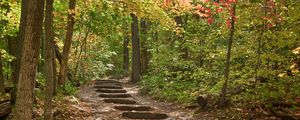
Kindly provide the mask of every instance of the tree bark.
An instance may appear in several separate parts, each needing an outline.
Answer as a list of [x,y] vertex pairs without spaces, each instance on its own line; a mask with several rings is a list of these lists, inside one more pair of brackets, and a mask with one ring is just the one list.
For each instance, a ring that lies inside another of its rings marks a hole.
[[155,26],[155,31],[154,35],[156,44],[156,52],[158,55],[159,51],[159,46],[158,33],[158,23],[156,23]]
[[150,61],[149,58],[149,54],[147,46],[147,25],[148,25],[146,21],[144,20],[142,20],[141,23],[141,32],[142,36],[141,47],[141,73],[144,74],[148,68],[149,62]]
[[[42,30],[42,26],[44,10],[44,0],[22,0],[24,1],[21,1],[26,3],[26,9],[21,9],[26,11],[26,13],[31,13],[27,15],[26,16],[26,25],[24,29],[24,34],[23,31],[21,36],[23,43],[21,50],[20,65],[20,69],[19,71],[17,88],[16,103],[14,113],[14,117],[13,115],[14,120],[18,120],[21,118],[24,120],[30,120],[32,119],[33,111],[33,95],[36,72],[39,52],[41,32]],[[23,22],[22,20],[21,23]]]
[[123,46],[123,68],[126,74],[127,75],[128,75],[129,69],[129,51],[128,47],[129,43],[129,39],[128,36],[126,36],[124,37]]
[[228,47],[227,49],[227,53],[226,64],[224,76],[225,79],[222,89],[220,96],[220,100],[218,106],[219,107],[225,107],[229,105],[229,99],[227,97],[227,89],[229,77],[230,69],[231,54],[232,42],[233,42],[234,30],[235,25],[234,20],[235,13],[236,7],[235,3],[233,6],[233,15],[232,13],[230,24],[231,24],[231,28],[229,28],[229,34],[227,42]]
[[[82,78],[85,79],[86,74],[86,70],[85,72],[86,69],[85,66],[81,60],[82,68]],[[85,44],[84,47],[84,55],[83,59],[87,59],[88,56],[87,55],[88,47],[87,49],[87,44]],[[88,42],[88,41],[87,40],[87,42]]]
[[64,42],[64,44],[62,56],[62,63],[60,68],[59,79],[59,83],[60,85],[64,85],[66,77],[67,77],[67,69],[69,54],[71,46],[72,39],[73,35],[73,27],[75,23],[75,18],[74,20],[75,14],[75,10],[76,0],[70,0],[69,3],[69,11],[67,25],[66,30],[67,30],[66,34],[66,38]]
[[2,63],[2,54],[0,50],[0,94],[3,93],[5,93],[5,88],[4,81],[5,83],[3,76],[3,70],[2,66],[3,68]]
[[59,50],[59,47],[55,44],[54,43],[54,48],[53,48],[55,52],[55,56],[57,59],[61,67],[62,65],[62,55]]
[[[54,88],[53,95],[56,95],[56,90],[58,82],[58,79],[57,72],[58,74],[57,69],[57,62],[58,60],[58,62],[61,66],[62,62],[62,60],[61,56],[62,56],[59,50],[59,48],[56,44],[54,40],[53,41],[53,47],[52,45],[53,53],[52,51],[53,57],[52,56],[53,61],[52,59],[53,65],[53,79],[54,77],[53,88]],[[56,62],[56,58],[57,60]]]
[[[15,57],[16,57],[14,69],[13,74],[12,80],[14,85],[17,86],[18,82],[20,67],[20,65],[21,51],[22,53],[21,49],[23,45],[24,40],[25,28],[28,25],[26,24],[27,18],[26,20],[27,16],[27,0],[22,0],[21,11],[20,23],[19,27],[19,31],[16,42],[16,52]],[[16,95],[17,87],[16,87],[12,90],[11,97],[11,103],[14,104],[15,104],[16,99]]]
[[57,81],[57,74],[56,65],[57,67],[56,62],[57,64],[56,60],[56,56],[55,45],[54,41],[52,41],[53,45],[52,43],[52,61],[53,75],[53,95],[56,95],[56,91]]
[[130,14],[132,18],[131,28],[132,34],[132,67],[131,82],[135,83],[139,81],[140,79],[140,71],[141,73],[140,64],[140,45],[139,34],[138,21],[138,17],[134,14]]
[[52,60],[53,56],[52,52],[54,52],[53,45],[53,38],[54,40],[53,33],[53,0],[46,0],[46,6],[45,25],[45,39],[44,43],[45,51],[45,74],[46,80],[45,91],[44,118],[46,120],[53,120],[53,116],[52,109],[53,108],[52,103],[53,92],[54,86],[53,81],[53,62]]
[[199,106],[200,106],[202,110],[207,110],[209,102],[209,99],[210,97],[206,95],[202,95],[197,97],[197,102]]

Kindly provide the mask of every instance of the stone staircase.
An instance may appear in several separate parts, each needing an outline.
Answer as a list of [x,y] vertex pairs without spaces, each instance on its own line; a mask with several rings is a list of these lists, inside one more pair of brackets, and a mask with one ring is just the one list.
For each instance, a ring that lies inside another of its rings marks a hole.
[[97,96],[103,98],[103,101],[107,103],[112,103],[114,108],[115,109],[121,111],[122,116],[128,119],[167,119],[169,116],[165,114],[161,113],[155,112],[155,109],[150,106],[146,106],[141,103],[136,102],[134,98],[133,98],[131,94],[127,93],[127,91],[123,89],[121,82],[120,82],[116,80],[97,80],[95,83],[96,92],[100,94]]

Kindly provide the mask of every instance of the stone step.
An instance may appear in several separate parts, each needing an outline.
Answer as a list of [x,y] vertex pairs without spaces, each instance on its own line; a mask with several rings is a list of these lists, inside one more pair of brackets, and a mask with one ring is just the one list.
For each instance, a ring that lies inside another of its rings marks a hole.
[[136,104],[137,102],[132,99],[117,98],[106,98],[108,99],[104,99],[104,102],[108,103],[121,104]]
[[120,82],[118,80],[114,79],[106,79],[102,80],[94,80],[98,82],[102,82],[105,81],[103,82],[110,81],[115,81]]
[[126,93],[127,91],[126,90],[118,89],[97,89],[96,92],[103,93]]
[[94,80],[97,81],[119,81],[116,79],[101,79],[99,80]]
[[168,117],[168,115],[159,113],[143,112],[123,112],[122,115],[127,118],[132,119],[167,119]]
[[95,82],[118,82],[120,81],[114,80],[95,80]]
[[107,89],[122,89],[122,87],[121,86],[111,85],[99,85],[97,86],[94,87],[98,89],[104,88]]
[[129,94],[123,93],[112,93],[106,94],[108,93],[102,93],[104,94],[100,94],[97,96],[104,98],[128,98],[133,97]]
[[108,83],[112,83],[121,84],[121,82],[117,81],[103,80],[105,81],[95,81],[96,84],[101,84]]
[[117,86],[121,87],[121,84],[107,83],[103,84],[95,84],[95,86]]
[[122,84],[120,82],[114,81],[116,82],[110,81],[108,82],[95,82],[95,84],[109,84],[107,83],[116,84]]
[[127,105],[125,106],[114,106],[114,109],[117,109],[121,111],[151,111],[152,109],[152,108],[148,106],[134,105],[129,105],[131,106]]
[[122,83],[118,81],[105,80],[103,81],[95,81],[95,83]]

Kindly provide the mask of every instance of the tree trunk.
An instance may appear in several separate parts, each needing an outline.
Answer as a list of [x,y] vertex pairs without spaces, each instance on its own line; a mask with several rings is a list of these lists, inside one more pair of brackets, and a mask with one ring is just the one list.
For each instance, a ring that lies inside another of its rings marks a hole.
[[[84,65],[82,61],[79,63],[83,65],[81,65],[82,67],[82,78],[85,79],[86,73],[85,69],[86,71],[85,64]],[[88,47],[87,49],[87,44],[85,44],[84,47],[84,55],[83,59],[87,59],[88,56],[87,55]],[[88,42],[88,41],[87,40],[87,42]]]
[[54,77],[53,87],[54,89],[53,94],[56,95],[56,90],[58,82],[58,79],[57,72],[58,74],[57,69],[57,65],[56,58],[61,67],[62,59],[61,61],[61,56],[62,56],[59,50],[59,48],[56,44],[54,40],[53,41],[53,47],[52,45],[53,49],[52,47],[53,50],[52,55],[53,53],[53,58],[51,59],[53,59],[52,63],[53,61],[53,79]]
[[[182,33],[182,37],[181,50],[183,53],[182,57],[183,55],[183,59],[188,60],[189,60],[189,53],[190,55],[189,49],[185,44],[186,40],[184,40],[184,35],[186,34]],[[183,30],[186,25],[187,27],[188,19],[188,15],[186,15],[184,21],[183,25],[182,26]]]
[[59,47],[55,44],[54,43],[54,48],[53,48],[55,52],[55,56],[57,59],[61,67],[62,65],[62,55],[59,50]]
[[149,60],[149,54],[147,46],[147,22],[144,20],[142,20],[141,23],[141,32],[142,36],[141,47],[141,72],[142,74],[145,73],[148,68]]
[[[178,35],[177,39],[180,43],[179,49],[182,54],[181,53],[181,58],[185,59],[186,60],[188,59],[189,55],[188,49],[185,45],[184,47],[185,42],[184,37],[184,33],[180,33],[182,34]],[[184,26],[184,22],[182,16],[177,16],[175,17],[176,27],[181,28],[185,27]]]
[[[259,83],[259,77],[261,76],[258,76],[258,72],[261,66],[261,56],[262,52],[261,50],[263,46],[262,45],[262,41],[264,37],[264,33],[266,28],[266,23],[267,22],[263,21],[262,26],[263,26],[260,32],[261,32],[258,39],[257,52],[256,51],[257,55],[257,61],[254,71],[255,80],[253,84],[254,88],[253,87],[254,91],[254,96],[255,96],[253,100],[253,103],[251,104],[254,104],[253,108],[254,108],[251,116],[249,117],[252,117],[254,120],[256,117],[257,112],[255,108],[258,107],[257,96],[258,92],[257,87],[258,81]],[[268,0],[265,0],[265,5],[267,5]],[[266,17],[266,12],[264,8],[264,14]]]
[[129,43],[129,39],[128,36],[125,36],[123,43],[123,69],[125,70],[126,76],[128,74],[129,70],[129,51],[128,47]]
[[54,90],[53,81],[53,62],[52,60],[53,56],[52,52],[54,52],[53,45],[53,38],[54,40],[53,33],[53,0],[46,0],[46,7],[45,26],[45,39],[44,43],[45,51],[45,74],[46,80],[45,91],[44,118],[46,120],[52,120],[53,118],[52,110],[53,106],[52,106],[53,88]]
[[[14,85],[17,86],[18,82],[20,67],[20,65],[21,51],[22,53],[21,49],[23,45],[24,40],[25,28],[27,24],[26,25],[27,17],[27,0],[22,0],[21,11],[21,16],[20,20],[19,31],[16,42],[16,52],[15,57],[16,57],[14,69],[13,74],[12,80]],[[11,97],[11,103],[14,104],[15,104],[16,98],[16,94],[17,88],[15,88],[12,90]]]
[[158,34],[158,23],[156,23],[155,28],[155,33],[154,33],[156,45],[156,52],[158,55],[159,51],[159,47],[160,43],[159,45]]
[[[21,36],[23,43],[21,50],[20,64],[20,68],[18,78],[17,90],[15,110],[14,111],[14,120],[18,120],[21,118],[24,120],[31,120],[32,118],[33,112],[32,107],[33,109],[33,94],[36,72],[37,65],[39,52],[41,31],[42,31],[42,26],[44,10],[44,0],[22,0],[24,1],[21,1],[26,3],[26,9],[21,9],[26,11],[26,13],[31,13],[27,15],[26,16],[26,25],[24,29],[24,34],[23,31]],[[22,20],[21,23],[23,22]]]
[[229,105],[229,99],[227,97],[227,86],[229,78],[230,67],[231,51],[233,39],[234,33],[234,25],[235,27],[234,19],[236,7],[235,3],[233,6],[233,13],[231,17],[231,23],[230,21],[231,27],[230,29],[229,27],[229,34],[227,42],[228,47],[227,50],[227,55],[225,71],[224,76],[225,79],[222,89],[220,96],[220,100],[218,106],[219,107],[225,107]]
[[[40,55],[41,58],[45,58],[45,53],[46,55],[45,51],[46,53],[45,48],[45,38],[44,33],[45,35],[44,31],[41,32],[43,32],[41,36],[40,43],[40,52],[41,50]],[[44,73],[45,73],[45,61],[43,60],[38,62],[37,72]]]
[[54,41],[52,41],[53,45],[52,43],[52,64],[53,68],[52,66],[53,70],[53,95],[56,95],[56,91],[57,81],[57,74],[56,65],[57,67],[56,62],[56,58],[55,45]]
[[132,69],[131,82],[135,83],[139,81],[140,79],[140,71],[141,73],[140,66],[140,47],[139,34],[138,21],[138,17],[134,14],[130,14],[132,18],[133,21],[131,25],[132,37]]
[[3,70],[2,66],[3,68],[2,63],[2,54],[0,50],[0,94],[3,93],[5,93],[5,88],[4,81],[5,83],[3,76]]
[[70,0],[69,3],[69,11],[67,25],[66,30],[67,30],[66,34],[66,38],[64,42],[64,44],[62,56],[62,63],[60,68],[59,79],[59,83],[60,85],[64,85],[66,77],[67,77],[67,69],[69,54],[71,46],[72,39],[73,35],[73,28],[75,21],[74,17],[75,15],[75,10],[76,0]]
[[80,46],[80,50],[77,61],[74,72],[74,77],[76,77],[79,65],[81,58],[82,58],[83,48],[85,45],[86,43],[87,45],[87,41],[90,31],[91,30],[87,30],[87,31],[81,45]]

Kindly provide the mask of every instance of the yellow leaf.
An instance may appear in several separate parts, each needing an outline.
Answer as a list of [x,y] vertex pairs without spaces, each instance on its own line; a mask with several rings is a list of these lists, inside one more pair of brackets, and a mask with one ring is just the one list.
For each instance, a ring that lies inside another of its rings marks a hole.
[[298,48],[295,48],[292,52],[295,54],[299,54],[300,52],[300,47],[296,47]]
[[285,74],[286,73],[281,73],[277,76],[279,77],[283,77]]

